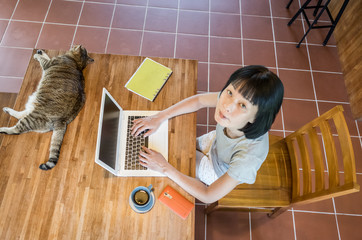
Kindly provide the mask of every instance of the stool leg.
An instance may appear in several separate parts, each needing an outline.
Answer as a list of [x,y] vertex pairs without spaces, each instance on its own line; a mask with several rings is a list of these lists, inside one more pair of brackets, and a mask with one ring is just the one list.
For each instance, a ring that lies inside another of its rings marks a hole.
[[326,45],[330,38],[334,30],[342,15],[342,14],[344,11],[349,1],[350,0],[345,0],[336,18],[332,24],[332,26],[329,31],[326,38],[325,39],[323,43],[324,47]]
[[305,7],[307,7],[307,6],[311,1],[312,0],[307,0],[298,11],[288,23],[288,26],[290,26],[300,14],[301,13],[303,12]]
[[286,9],[289,9],[290,6],[293,1],[294,0],[290,0],[286,7]]
[[298,48],[299,48],[302,42],[305,38],[311,29],[311,26],[310,29],[309,27],[307,31],[302,38],[296,46]]
[[326,46],[328,41],[329,41],[330,38],[335,28],[335,26],[332,26],[329,31],[323,43],[323,46]]
[[328,5],[331,0],[327,0],[326,4],[324,6],[313,22],[309,27],[307,31],[304,35],[300,41],[297,45],[296,47],[299,48],[302,42],[305,38],[309,32],[317,22],[321,16],[322,14],[326,9]]
[[317,6],[313,13],[313,16],[316,16],[319,9],[321,5],[322,1],[323,0],[318,0]]

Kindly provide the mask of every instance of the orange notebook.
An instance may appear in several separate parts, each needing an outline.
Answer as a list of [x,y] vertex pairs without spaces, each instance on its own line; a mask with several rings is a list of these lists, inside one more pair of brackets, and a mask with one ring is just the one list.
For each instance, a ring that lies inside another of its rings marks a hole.
[[182,218],[185,220],[193,208],[194,204],[188,200],[174,189],[172,187],[168,186],[167,186],[160,195],[158,199],[172,210]]

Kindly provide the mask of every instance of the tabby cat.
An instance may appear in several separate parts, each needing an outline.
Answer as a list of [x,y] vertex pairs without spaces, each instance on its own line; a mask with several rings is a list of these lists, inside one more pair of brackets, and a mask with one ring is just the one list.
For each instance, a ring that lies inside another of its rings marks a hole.
[[84,81],[84,77],[82,71],[88,64],[95,60],[89,57],[85,48],[81,46],[75,46],[64,54],[50,59],[48,55],[42,50],[38,50],[33,59],[38,60],[43,71],[41,79],[35,92],[29,98],[24,110],[19,112],[7,107],[3,108],[4,111],[19,120],[15,126],[0,128],[0,133],[11,134],[19,134],[32,131],[41,132],[53,131],[50,147],[49,158],[47,162],[39,166],[40,169],[45,170],[51,169],[57,164],[64,135],[65,135],[67,125],[75,118],[82,108],[85,102]]

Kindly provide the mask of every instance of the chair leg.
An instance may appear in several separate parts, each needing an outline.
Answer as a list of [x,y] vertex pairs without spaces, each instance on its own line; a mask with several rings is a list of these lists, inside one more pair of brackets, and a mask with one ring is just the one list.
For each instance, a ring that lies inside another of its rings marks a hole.
[[288,207],[277,207],[279,208],[275,208],[272,213],[268,213],[268,217],[273,218],[274,218],[285,212],[287,209],[288,211]]
[[293,1],[294,0],[290,0],[286,7],[286,9],[289,9],[290,6]]
[[218,206],[218,202],[216,202],[211,204],[205,209],[205,213],[206,215],[211,213],[215,211],[219,208]]

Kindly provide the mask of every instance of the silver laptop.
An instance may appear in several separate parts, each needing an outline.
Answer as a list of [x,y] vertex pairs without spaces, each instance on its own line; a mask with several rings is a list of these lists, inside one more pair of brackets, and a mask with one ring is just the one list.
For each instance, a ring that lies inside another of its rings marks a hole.
[[160,152],[168,161],[168,121],[163,122],[157,131],[150,136],[144,138],[142,133],[139,137],[132,136],[130,129],[133,124],[133,120],[142,117],[150,116],[156,114],[158,111],[124,111],[120,106],[105,88],[103,88],[102,99],[100,113],[98,132],[95,162],[110,172],[117,176],[164,176],[164,175],[155,171],[143,167],[139,162],[139,153],[143,145],[151,149]]

